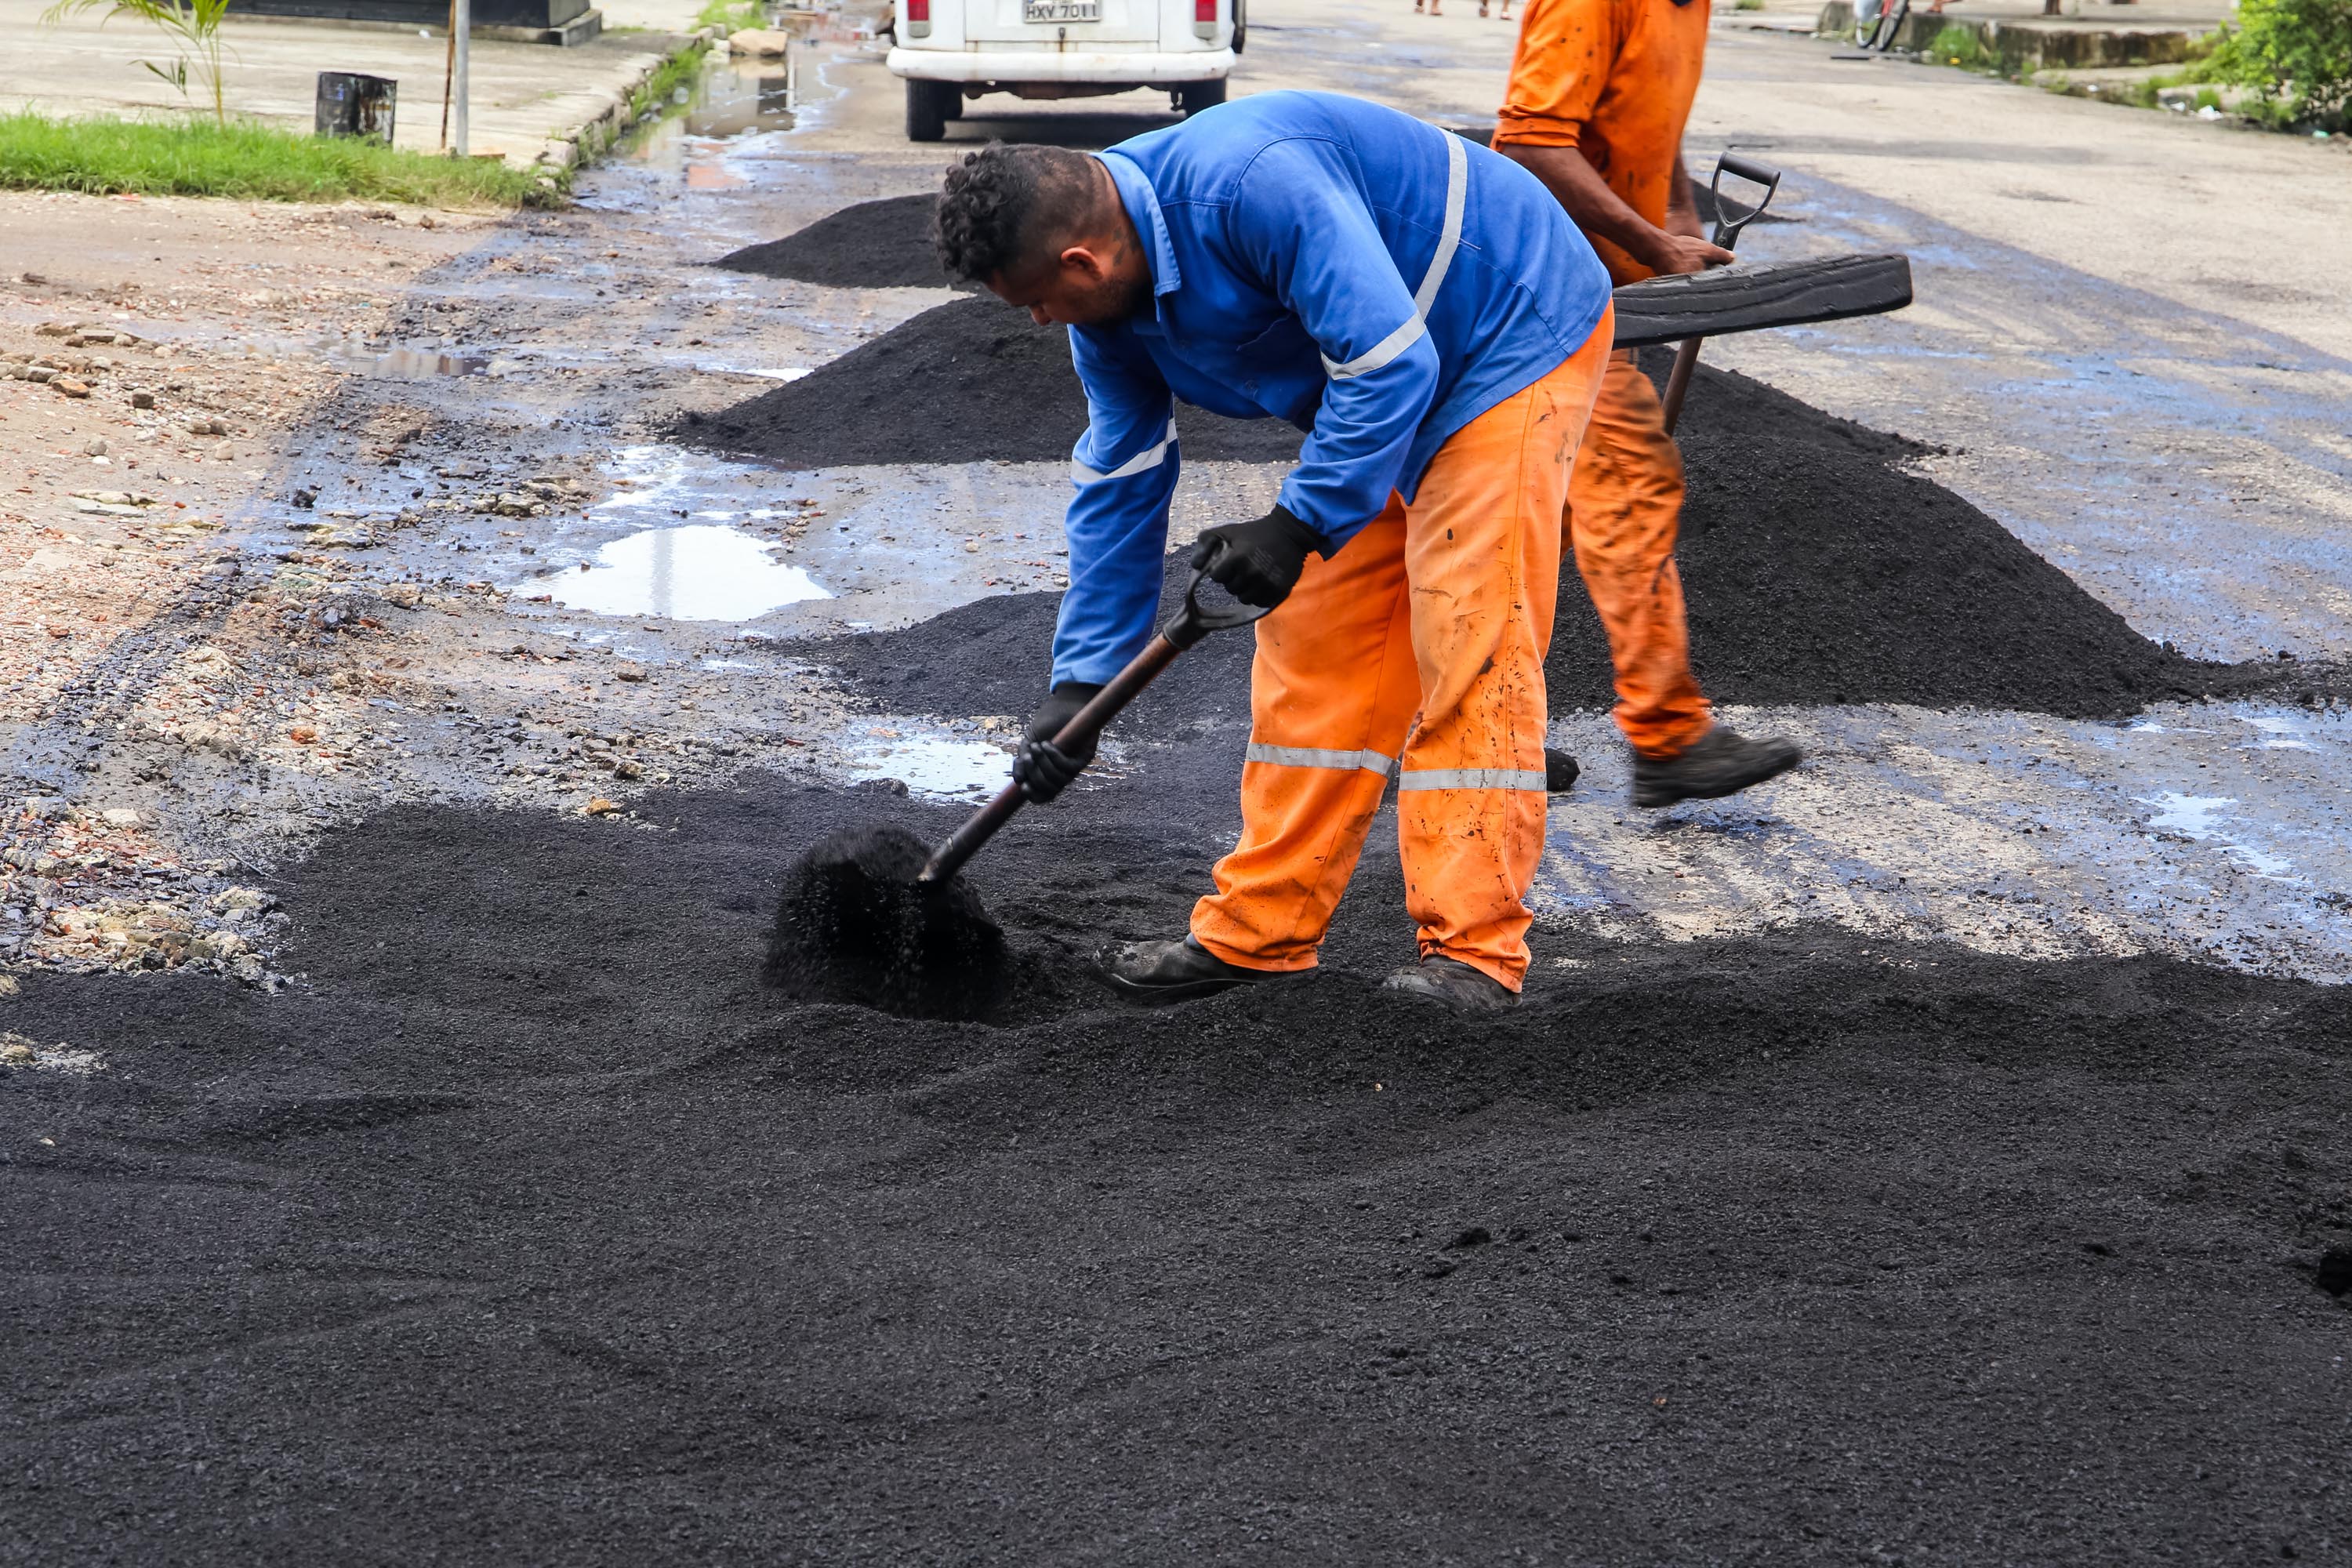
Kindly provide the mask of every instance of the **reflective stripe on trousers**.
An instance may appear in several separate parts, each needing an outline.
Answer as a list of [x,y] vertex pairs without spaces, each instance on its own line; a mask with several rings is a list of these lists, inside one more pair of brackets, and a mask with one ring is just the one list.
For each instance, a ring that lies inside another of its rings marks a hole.
[[1196,904],[1191,933],[1217,957],[1253,968],[1290,971],[1311,967],[1384,791],[1391,757],[1402,759],[1397,817],[1408,904],[1423,952],[1460,959],[1516,989],[1527,967],[1528,895],[1541,855],[1546,806],[1542,751],[1547,723],[1542,662],[1550,635],[1570,466],[1606,361],[1614,319],[1605,315],[1589,343],[1550,374],[1459,430],[1434,456],[1410,509],[1397,500],[1329,559],[1310,561],[1291,597],[1258,625],[1252,693],[1254,734],[1243,772],[1241,842],[1213,869],[1217,890]]

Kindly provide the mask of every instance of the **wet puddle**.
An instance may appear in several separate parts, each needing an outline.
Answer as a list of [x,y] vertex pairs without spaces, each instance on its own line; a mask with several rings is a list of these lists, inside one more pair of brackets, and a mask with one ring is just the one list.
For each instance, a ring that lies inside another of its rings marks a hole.
[[2147,818],[2150,827],[2171,832],[2189,839],[2216,844],[2244,869],[2263,878],[2283,878],[2294,869],[2292,860],[2262,851],[2221,832],[2221,824],[2234,815],[2225,809],[2241,805],[2235,797],[2193,795],[2168,790],[2154,797],[2136,797],[2142,804],[2159,808]]
[[672,102],[680,110],[646,127],[624,151],[629,161],[677,174],[689,190],[742,189],[749,182],[730,163],[732,143],[751,134],[792,130],[797,119],[799,59],[790,53],[779,58],[742,55],[713,56],[692,85],[677,88]]
[[573,609],[614,616],[649,616],[671,619],[740,622],[751,620],[787,605],[834,596],[801,568],[774,561],[764,541],[734,528],[712,524],[690,524],[643,531],[604,544],[585,569],[541,580],[556,602]]
[[1010,778],[1011,753],[991,739],[935,730],[916,720],[896,720],[850,730],[841,737],[844,772],[856,782],[894,779],[905,784],[910,793],[929,797],[975,802],[994,795]]
[[380,379],[420,381],[485,374],[490,363],[488,357],[404,349],[373,352],[355,344],[338,345],[324,356],[328,367],[347,374]]

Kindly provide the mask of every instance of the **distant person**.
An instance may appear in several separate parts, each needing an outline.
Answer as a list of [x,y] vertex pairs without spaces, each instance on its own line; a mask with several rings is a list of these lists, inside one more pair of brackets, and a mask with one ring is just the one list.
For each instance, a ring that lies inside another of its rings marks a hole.
[[[1441,0],[1428,0],[1426,14],[1434,16],[1442,14],[1440,7]],[[1415,0],[1414,10],[1416,14],[1423,14],[1423,0]]]
[[[1510,7],[1511,0],[1501,0],[1500,19],[1507,21],[1510,20]],[[1489,15],[1488,0],[1480,0],[1478,15],[1483,18]]]
[[[1584,232],[1617,285],[1728,263],[1733,255],[1704,239],[1680,148],[1684,128],[1699,82],[1709,19],[1709,0],[1528,0],[1492,145],[1537,175]],[[1608,635],[1619,701],[1613,714],[1633,752],[1633,803],[1644,808],[1728,795],[1789,770],[1801,756],[1786,739],[1748,739],[1717,722],[1691,669],[1684,597],[1674,556],[1685,485],[1679,452],[1664,427],[1660,398],[1629,350],[1612,355],[1573,476],[1568,521],[1570,549]]]
[[1066,323],[1090,421],[1073,455],[1068,589],[1061,604],[1048,683],[1013,767],[1029,798],[1051,801],[1087,763],[1051,739],[1152,636],[1179,458],[1180,401],[1232,417],[1282,417],[1307,435],[1267,514],[1204,530],[1192,563],[1270,615],[1257,623],[1250,735],[1241,776],[1242,835],[1181,934],[1106,949],[1102,971],[1130,997],[1168,1001],[1311,970],[1394,770],[1405,905],[1417,927],[1417,958],[1385,984],[1467,1011],[1512,1005],[1528,964],[1529,894],[1544,851],[1547,806],[1545,658],[1555,608],[1570,468],[1614,336],[1607,273],[1543,187],[1506,159],[1394,110],[1337,95],[1284,91],[1253,95],[1100,153],[991,144],[949,173],[937,219],[943,261],[1043,322]]

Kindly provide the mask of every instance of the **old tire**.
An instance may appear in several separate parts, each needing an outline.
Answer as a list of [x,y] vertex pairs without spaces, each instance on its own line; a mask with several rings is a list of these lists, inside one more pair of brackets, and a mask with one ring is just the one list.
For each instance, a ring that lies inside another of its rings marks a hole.
[[1178,87],[1179,108],[1187,119],[1204,110],[1223,104],[1226,99],[1226,80],[1222,79],[1213,80],[1185,83]]
[[936,142],[944,139],[946,124],[959,93],[955,83],[917,79],[907,80],[906,116],[908,139],[915,142]]

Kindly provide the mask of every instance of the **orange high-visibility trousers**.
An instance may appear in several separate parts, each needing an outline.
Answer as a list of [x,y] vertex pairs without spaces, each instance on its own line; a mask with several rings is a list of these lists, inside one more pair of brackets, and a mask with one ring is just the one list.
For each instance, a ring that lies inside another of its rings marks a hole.
[[1680,453],[1664,428],[1661,401],[1630,350],[1612,354],[1575,465],[1567,522],[1570,549],[1609,637],[1619,702],[1612,715],[1635,752],[1654,758],[1672,758],[1703,736],[1712,725],[1711,710],[1692,673],[1683,593],[1674,553],[1685,489]]
[[1398,821],[1408,906],[1423,952],[1465,962],[1516,991],[1528,965],[1526,902],[1544,846],[1546,702],[1543,667],[1556,604],[1570,475],[1613,338],[1613,315],[1604,315],[1591,340],[1555,371],[1458,430],[1434,455],[1409,507],[1398,499],[1329,559],[1310,560],[1293,594],[1258,625],[1253,675],[1253,731],[1242,778],[1243,837],[1213,870],[1217,891],[1197,902],[1190,930],[1200,945],[1230,963],[1277,972],[1311,968],[1400,752]]

